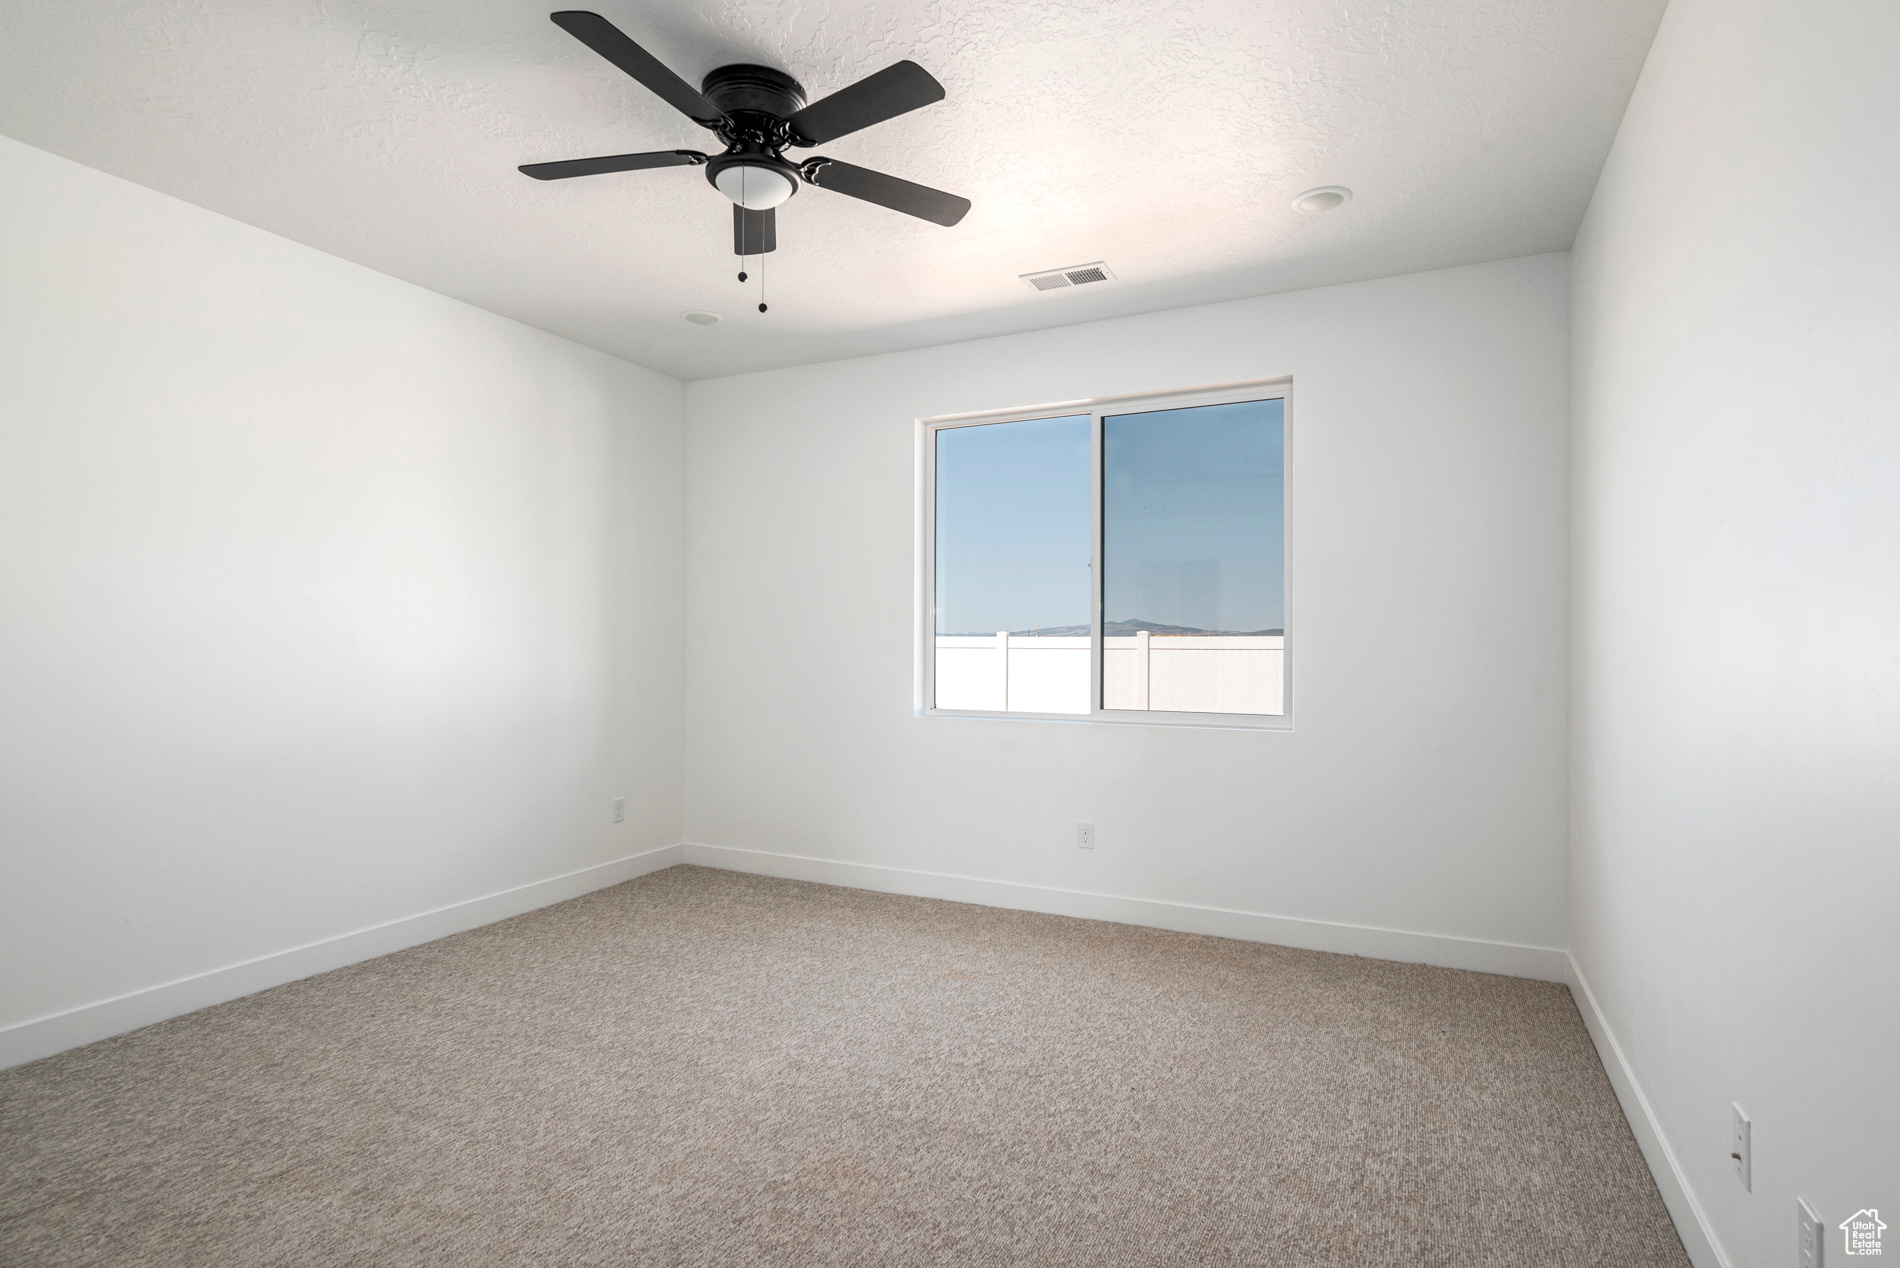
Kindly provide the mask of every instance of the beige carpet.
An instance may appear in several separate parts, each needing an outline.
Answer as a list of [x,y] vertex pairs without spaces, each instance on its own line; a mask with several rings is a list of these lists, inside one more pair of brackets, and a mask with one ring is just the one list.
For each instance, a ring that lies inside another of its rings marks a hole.
[[0,1262],[9,1265],[958,1265],[1617,1265],[1688,1265],[1566,989],[1555,985],[680,867],[489,927],[280,988],[0,1074]]

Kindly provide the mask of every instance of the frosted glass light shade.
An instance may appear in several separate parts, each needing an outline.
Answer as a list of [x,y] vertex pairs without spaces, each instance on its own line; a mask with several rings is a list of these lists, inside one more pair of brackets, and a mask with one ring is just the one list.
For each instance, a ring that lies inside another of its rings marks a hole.
[[764,210],[780,205],[792,196],[794,189],[792,181],[776,169],[746,164],[735,164],[719,172],[715,179],[716,187],[736,204],[751,210]]

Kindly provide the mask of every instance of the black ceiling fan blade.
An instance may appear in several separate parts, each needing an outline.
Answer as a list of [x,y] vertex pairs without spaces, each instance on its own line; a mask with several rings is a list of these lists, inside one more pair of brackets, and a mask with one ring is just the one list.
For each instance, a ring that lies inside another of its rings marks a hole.
[[815,158],[802,165],[801,171],[808,183],[948,227],[956,225],[972,207],[969,200],[868,169],[826,158]]
[[787,121],[791,128],[793,143],[807,146],[822,144],[945,98],[945,89],[919,65],[906,59],[875,73],[792,114]]
[[680,166],[695,166],[707,162],[707,156],[696,151],[677,150],[597,157],[523,165],[517,170],[537,180],[551,180],[628,171]]
[[742,256],[763,254],[776,250],[775,207],[755,211],[733,204],[734,254]]
[[588,11],[558,11],[550,15],[551,20],[654,93],[696,122],[710,128],[724,121],[725,116],[715,105],[628,37],[604,17]]

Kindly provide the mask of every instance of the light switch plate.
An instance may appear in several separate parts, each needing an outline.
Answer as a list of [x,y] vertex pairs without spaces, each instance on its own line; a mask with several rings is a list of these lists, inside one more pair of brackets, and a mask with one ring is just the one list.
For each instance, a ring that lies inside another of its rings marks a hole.
[[1751,1141],[1752,1122],[1739,1103],[1732,1103],[1732,1124],[1730,1161],[1745,1191],[1752,1191]]

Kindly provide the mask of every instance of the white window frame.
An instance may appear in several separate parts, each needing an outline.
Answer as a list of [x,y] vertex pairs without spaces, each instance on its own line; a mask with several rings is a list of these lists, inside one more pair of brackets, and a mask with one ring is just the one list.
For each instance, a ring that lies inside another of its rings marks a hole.
[[[1258,730],[1293,730],[1294,601],[1293,582],[1293,407],[1291,378],[1281,377],[1195,389],[1101,397],[1022,408],[916,419],[916,650],[913,712],[917,717],[974,718]],[[1272,399],[1284,401],[1283,576],[1284,594],[1282,714],[1266,715],[1107,709],[1102,707],[1104,638],[1102,616],[1103,420],[1105,416]],[[943,709],[935,708],[935,480],[936,432],[948,428],[1077,416],[1091,415],[1091,519],[1090,712],[1086,714],[1015,711]]]

